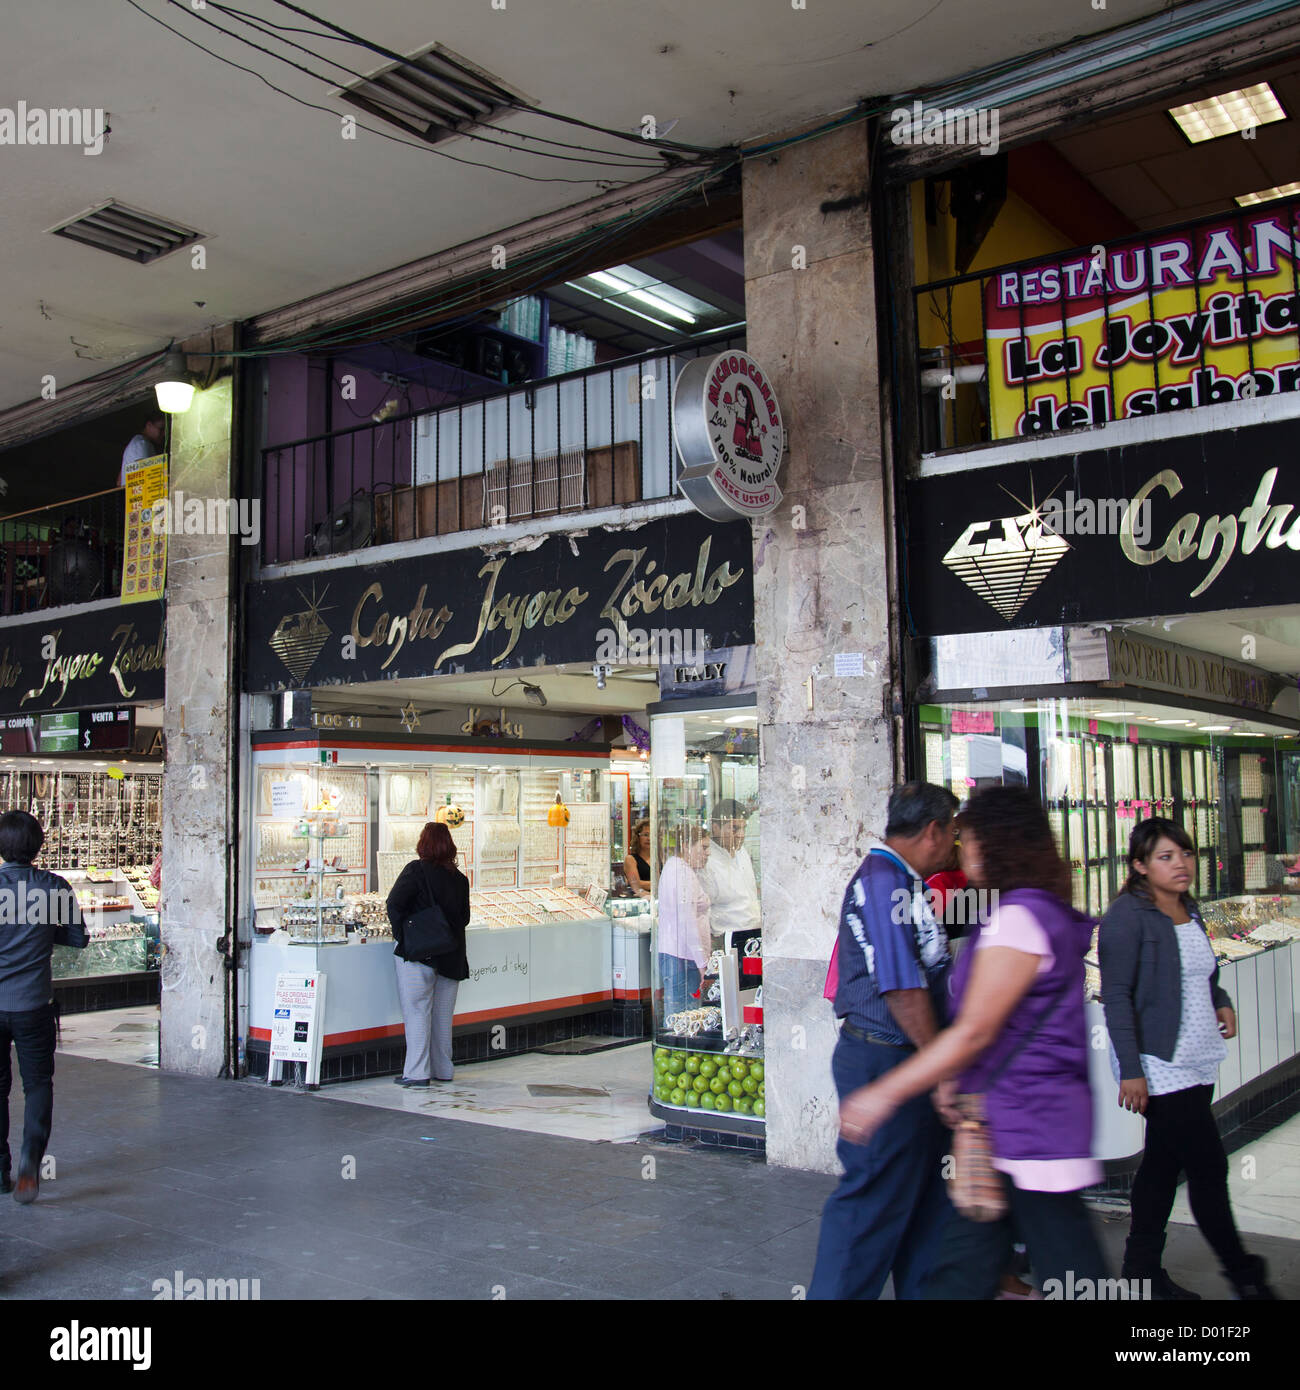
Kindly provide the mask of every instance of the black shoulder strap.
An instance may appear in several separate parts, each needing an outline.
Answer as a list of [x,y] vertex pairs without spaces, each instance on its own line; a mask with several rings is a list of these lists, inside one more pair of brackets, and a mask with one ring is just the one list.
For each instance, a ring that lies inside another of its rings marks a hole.
[[995,1070],[982,1082],[985,1090],[989,1089],[1005,1070],[1012,1060],[1032,1042],[1051,1015],[1056,1004],[1065,997],[1074,982],[1068,974],[1062,986],[1050,996],[1046,1007],[1033,1027],[1001,1061]]

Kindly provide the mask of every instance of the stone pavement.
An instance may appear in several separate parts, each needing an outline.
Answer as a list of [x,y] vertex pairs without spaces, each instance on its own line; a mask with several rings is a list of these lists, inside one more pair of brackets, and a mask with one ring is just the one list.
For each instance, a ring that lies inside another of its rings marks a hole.
[[[153,1299],[155,1279],[258,1279],[261,1299],[789,1299],[810,1277],[822,1202],[833,1185],[828,1177],[771,1169],[745,1156],[663,1144],[650,1132],[632,1144],[586,1142],[363,1106],[256,1085],[169,1075],[133,1066],[59,1056],[52,1154],[57,1170],[30,1208],[0,1198],[0,1299]],[[1172,1227],[1167,1264],[1175,1278],[1216,1299],[1224,1288],[1194,1227]],[[1281,1295],[1300,1298],[1300,1242],[1255,1235],[1249,1243],[1269,1260]],[[1106,1245],[1114,1257],[1122,1246],[1126,1218],[1104,1216]],[[16,1139],[21,1097],[10,1099]]]

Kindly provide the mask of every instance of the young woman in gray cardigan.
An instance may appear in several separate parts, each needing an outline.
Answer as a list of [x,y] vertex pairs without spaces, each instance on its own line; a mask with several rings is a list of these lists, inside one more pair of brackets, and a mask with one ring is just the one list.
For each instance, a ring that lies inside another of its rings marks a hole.
[[1161,818],[1140,821],[1130,836],[1128,881],[1101,921],[1099,938],[1102,996],[1121,1108],[1146,1115],[1145,1154],[1131,1189],[1131,1222],[1122,1276],[1150,1280],[1154,1300],[1197,1300],[1200,1296],[1175,1284],[1160,1264],[1180,1172],[1186,1172],[1191,1212],[1240,1299],[1272,1299],[1263,1260],[1245,1251],[1233,1220],[1227,1182],[1227,1159],[1210,1106],[1219,1066],[1226,1053],[1225,1039],[1236,1035],[1236,1021],[1231,999],[1219,984],[1219,969],[1211,944],[1188,891],[1197,861],[1192,842],[1180,824]]

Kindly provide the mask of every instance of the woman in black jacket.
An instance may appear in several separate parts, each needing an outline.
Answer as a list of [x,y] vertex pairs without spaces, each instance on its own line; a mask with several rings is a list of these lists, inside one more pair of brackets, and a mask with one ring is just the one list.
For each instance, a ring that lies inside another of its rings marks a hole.
[[1149,1279],[1155,1300],[1196,1300],[1200,1296],[1175,1284],[1160,1263],[1180,1172],[1186,1171],[1190,1207],[1199,1228],[1214,1250],[1239,1298],[1254,1300],[1275,1298],[1267,1284],[1263,1260],[1245,1251],[1233,1220],[1227,1181],[1227,1160],[1211,1107],[1219,1066],[1237,1026],[1231,999],[1219,984],[1219,966],[1194,902],[1188,893],[1197,861],[1192,841],[1180,825],[1158,817],[1139,822],[1130,836],[1128,881],[1101,921],[1099,940],[1102,995],[1121,1107],[1147,1116],[1144,1156],[1131,1188],[1131,1223],[1122,1273],[1125,1278]]
[[[416,847],[417,859],[405,865],[387,898],[386,906],[395,941],[397,987],[406,1037],[405,1065],[395,1084],[406,1087],[427,1088],[432,1080],[452,1080],[451,1035],[458,984],[469,976],[464,933],[470,919],[468,879],[457,869],[457,851],[446,824],[429,822],[425,827]],[[441,908],[456,939],[456,947],[445,954],[422,960],[407,959],[403,943],[402,925],[415,913],[433,901]]]

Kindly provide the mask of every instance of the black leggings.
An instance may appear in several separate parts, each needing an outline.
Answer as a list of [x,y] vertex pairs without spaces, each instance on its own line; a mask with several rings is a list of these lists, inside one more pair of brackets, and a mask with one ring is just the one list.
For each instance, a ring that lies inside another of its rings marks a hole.
[[1242,1245],[1231,1211],[1227,1180],[1227,1159],[1211,1109],[1212,1086],[1204,1085],[1152,1097],[1148,1101],[1145,1152],[1131,1189],[1131,1225],[1125,1260],[1125,1274],[1148,1278],[1158,1271],[1180,1172],[1186,1172],[1189,1201],[1194,1219],[1228,1275],[1250,1269],[1250,1257]]

